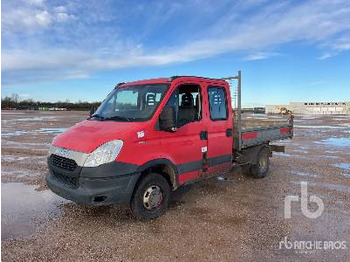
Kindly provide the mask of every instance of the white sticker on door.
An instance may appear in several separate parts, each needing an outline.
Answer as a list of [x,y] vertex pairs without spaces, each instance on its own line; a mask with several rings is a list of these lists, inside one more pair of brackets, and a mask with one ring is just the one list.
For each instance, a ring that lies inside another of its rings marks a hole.
[[140,138],[144,137],[145,133],[144,131],[141,131],[137,132],[138,139],[139,138]]

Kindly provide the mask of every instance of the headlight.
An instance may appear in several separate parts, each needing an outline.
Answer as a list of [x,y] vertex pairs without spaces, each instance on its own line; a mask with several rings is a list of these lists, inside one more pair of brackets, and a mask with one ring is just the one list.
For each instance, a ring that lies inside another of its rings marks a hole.
[[116,159],[121,150],[123,145],[123,141],[121,140],[113,140],[111,141],[106,143],[100,146],[96,149],[88,156],[84,165],[84,167],[96,167],[103,164],[107,163],[112,162]]

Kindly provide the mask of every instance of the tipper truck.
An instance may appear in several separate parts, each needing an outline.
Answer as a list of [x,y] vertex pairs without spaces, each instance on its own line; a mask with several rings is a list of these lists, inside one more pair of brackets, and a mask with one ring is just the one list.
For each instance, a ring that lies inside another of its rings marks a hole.
[[[242,167],[243,171],[254,178],[264,178],[269,170],[269,159],[272,155],[272,151],[284,151],[284,147],[270,144],[272,142],[293,137],[293,121],[259,123],[250,121],[242,121],[241,106],[241,72],[236,76],[219,79],[189,76],[176,76],[168,78],[152,79],[118,84],[108,95],[95,112],[90,113],[90,117],[68,129],[53,140],[48,157],[49,170],[46,180],[48,187],[58,195],[78,203],[88,205],[111,205],[119,203],[128,204],[134,216],[138,219],[144,220],[155,219],[166,212],[171,192],[185,185],[210,177],[221,175],[238,166]],[[232,81],[238,84],[233,88],[229,86]]]

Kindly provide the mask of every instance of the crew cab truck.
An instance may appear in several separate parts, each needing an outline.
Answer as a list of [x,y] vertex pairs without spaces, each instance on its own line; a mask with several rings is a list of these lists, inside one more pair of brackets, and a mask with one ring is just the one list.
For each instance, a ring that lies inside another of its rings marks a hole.
[[[53,140],[48,159],[49,170],[46,180],[48,187],[58,195],[78,203],[89,205],[110,205],[120,203],[129,203],[133,215],[139,219],[155,219],[166,212],[171,192],[182,186],[205,178],[222,174],[229,171],[235,166],[240,165],[246,173],[256,178],[262,178],[267,175],[269,168],[269,159],[272,151],[284,151],[283,147],[270,145],[271,141],[292,138],[293,134],[293,122],[284,122],[271,125],[243,128],[241,117],[241,75],[240,70],[238,76],[221,79],[187,76],[179,76],[117,84],[95,112],[86,120],[72,127]],[[230,87],[228,81],[238,80],[238,110],[232,110]]]

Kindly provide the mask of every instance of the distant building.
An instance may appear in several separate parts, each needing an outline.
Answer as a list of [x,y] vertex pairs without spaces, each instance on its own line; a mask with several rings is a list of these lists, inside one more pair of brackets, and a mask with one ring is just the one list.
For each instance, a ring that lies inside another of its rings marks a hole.
[[38,110],[43,111],[67,111],[67,108],[50,107],[39,107]]
[[266,113],[281,113],[285,109],[290,110],[296,114],[350,114],[350,102],[292,102],[288,105],[266,105]]

